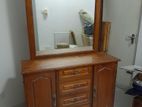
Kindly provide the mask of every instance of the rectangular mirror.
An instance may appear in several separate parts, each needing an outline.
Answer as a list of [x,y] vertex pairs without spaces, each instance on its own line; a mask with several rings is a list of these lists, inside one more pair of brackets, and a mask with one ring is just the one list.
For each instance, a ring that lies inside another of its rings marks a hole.
[[32,0],[32,6],[34,23],[34,27],[35,41],[36,51],[47,51],[47,52],[64,49],[72,49],[80,47],[87,47],[91,49],[93,45],[94,22],[95,10],[95,0],[47,0]]
[[96,51],[100,51],[101,47],[102,17],[102,0],[67,0],[25,0],[26,2],[27,26],[28,24],[28,35],[29,43],[30,55],[31,59],[33,59],[57,55],[63,55],[76,54]]

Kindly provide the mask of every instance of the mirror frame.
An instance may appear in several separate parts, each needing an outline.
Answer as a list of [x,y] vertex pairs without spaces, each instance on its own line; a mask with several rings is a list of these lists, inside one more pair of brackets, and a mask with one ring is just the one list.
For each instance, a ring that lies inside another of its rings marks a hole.
[[[26,8],[27,22],[28,34],[29,46],[30,54],[30,58],[31,60],[40,58],[44,58],[53,56],[57,55],[56,56],[73,54],[86,53],[91,52],[87,50],[85,51],[86,50],[82,51],[68,52],[62,54],[58,54],[52,55],[53,54],[48,55],[48,53],[46,56],[46,54],[38,56],[36,54],[35,38],[34,29],[33,11],[32,6],[32,0],[25,0]],[[90,51],[93,52],[91,51],[95,52],[101,51],[102,44],[101,43],[102,33],[101,35],[102,27],[102,21],[103,5],[103,0],[95,0],[95,11],[94,26],[95,24],[94,28],[93,41],[93,50]]]

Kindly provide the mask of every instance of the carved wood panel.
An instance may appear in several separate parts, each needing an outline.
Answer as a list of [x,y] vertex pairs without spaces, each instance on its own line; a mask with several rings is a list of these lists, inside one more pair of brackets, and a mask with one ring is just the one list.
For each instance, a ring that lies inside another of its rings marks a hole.
[[28,107],[52,107],[53,103],[55,103],[54,99],[53,98],[53,97],[55,93],[54,94],[54,89],[52,89],[56,86],[54,86],[55,84],[53,83],[54,79],[52,75],[51,74],[53,73],[43,73],[45,74],[29,75],[24,77],[25,82],[24,80],[25,87],[26,89],[25,88],[25,93],[27,97],[27,101]]
[[113,107],[114,92],[115,88],[115,84],[116,70],[115,72],[116,68],[116,64],[114,63],[109,63],[111,64],[107,64],[99,65],[95,67],[94,82],[94,102],[93,106],[96,107]]

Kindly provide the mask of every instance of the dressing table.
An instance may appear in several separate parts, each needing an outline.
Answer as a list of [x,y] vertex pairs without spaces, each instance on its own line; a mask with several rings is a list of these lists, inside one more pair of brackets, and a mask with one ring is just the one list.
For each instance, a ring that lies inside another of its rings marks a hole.
[[101,40],[102,36],[101,34],[102,30],[102,0],[95,0],[95,14],[93,44],[93,48],[89,46],[85,47],[80,47],[68,49],[60,49],[46,50],[36,51],[36,38],[34,22],[32,4],[32,0],[26,0],[26,6],[27,18],[29,37],[29,43],[31,59],[29,60],[22,61],[22,72],[24,84],[26,103],[27,107],[113,107],[114,100],[115,82],[116,78],[117,68],[118,59],[114,57],[109,55],[105,52],[99,52],[102,50],[103,44]]

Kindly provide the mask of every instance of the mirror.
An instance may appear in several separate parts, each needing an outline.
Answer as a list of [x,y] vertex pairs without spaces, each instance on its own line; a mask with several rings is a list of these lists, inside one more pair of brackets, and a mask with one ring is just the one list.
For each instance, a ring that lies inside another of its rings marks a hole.
[[102,25],[102,0],[76,0],[78,1],[72,0],[51,0],[25,0],[26,2],[26,8],[28,33],[30,56],[31,59],[35,59],[43,57],[47,57],[57,55],[77,54],[96,51],[100,51],[102,47],[101,37]]
[[35,41],[36,51],[48,51],[66,49],[71,49],[81,47],[89,47],[89,48],[93,46],[93,40],[94,26],[95,6],[95,0],[47,0],[32,0],[32,7],[33,15],[34,27]]

